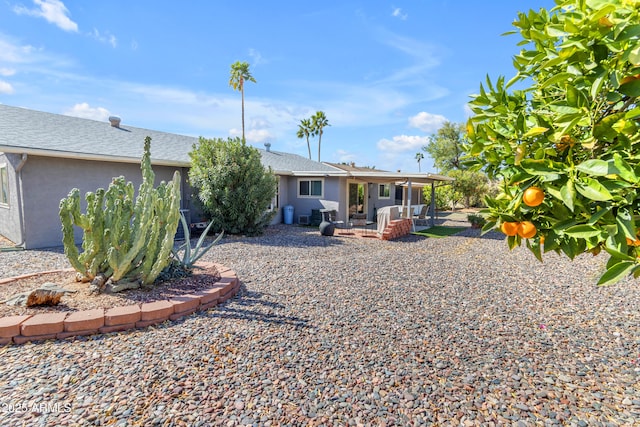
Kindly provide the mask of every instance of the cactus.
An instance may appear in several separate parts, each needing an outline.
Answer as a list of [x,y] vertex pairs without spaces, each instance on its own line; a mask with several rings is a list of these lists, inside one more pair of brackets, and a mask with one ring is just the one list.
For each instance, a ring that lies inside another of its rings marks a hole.
[[[62,226],[64,251],[72,266],[86,280],[92,280],[99,275],[105,276],[112,292],[142,285],[151,285],[171,260],[170,254],[180,214],[180,174],[177,170],[169,183],[162,182],[157,188],[153,187],[155,177],[150,160],[150,137],[146,137],[141,167],[143,180],[134,203],[134,191],[132,182],[125,183],[124,177],[114,178],[106,192],[102,189],[86,194],[87,210],[85,214],[80,213],[80,198],[78,189],[73,189],[60,204],[60,215]],[[84,232],[81,254],[75,244],[74,225],[80,227]]]

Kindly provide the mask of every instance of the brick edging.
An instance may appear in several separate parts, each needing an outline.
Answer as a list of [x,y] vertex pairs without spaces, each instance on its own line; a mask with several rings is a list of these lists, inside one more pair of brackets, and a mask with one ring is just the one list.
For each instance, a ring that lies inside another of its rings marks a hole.
[[[197,311],[206,310],[226,301],[237,294],[240,284],[235,272],[219,264],[211,263],[198,263],[198,267],[209,268],[215,266],[221,278],[207,289],[172,297],[170,299],[105,309],[101,308],[72,312],[56,312],[31,315],[14,315],[0,318],[0,345],[12,344],[22,344],[26,342],[53,339],[65,339],[71,337],[114,332],[145,327],[161,323],[168,320],[174,321]],[[0,280],[0,285],[11,281],[46,273],[72,271],[74,269],[63,269],[29,274]]]

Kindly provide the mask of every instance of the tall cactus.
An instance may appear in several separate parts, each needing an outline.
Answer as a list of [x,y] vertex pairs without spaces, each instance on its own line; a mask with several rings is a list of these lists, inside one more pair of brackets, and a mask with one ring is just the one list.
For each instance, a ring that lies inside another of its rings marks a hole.
[[[134,191],[132,182],[125,183],[124,177],[114,178],[106,192],[102,189],[86,194],[87,210],[85,214],[81,214],[79,190],[74,188],[60,204],[60,216],[62,224],[64,251],[72,266],[87,280],[92,280],[100,273],[110,281],[112,291],[134,287],[138,284],[151,285],[169,262],[174,237],[180,216],[180,174],[177,170],[169,183],[162,182],[157,188],[153,187],[155,178],[150,159],[150,137],[146,137],[141,165],[143,179],[134,203]],[[82,248],[84,252],[79,252],[75,244],[74,226],[80,227],[84,231]]]

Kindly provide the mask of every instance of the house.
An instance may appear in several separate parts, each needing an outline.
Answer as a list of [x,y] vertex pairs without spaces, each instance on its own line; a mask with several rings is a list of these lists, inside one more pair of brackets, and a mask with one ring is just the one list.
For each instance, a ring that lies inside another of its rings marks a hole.
[[[81,194],[108,186],[114,176],[123,176],[137,188],[141,181],[140,164],[145,136],[152,137],[151,152],[152,162],[157,182],[170,180],[175,170],[180,171],[182,178],[182,195],[181,208],[190,212],[193,220],[197,210],[190,197],[191,191],[186,179],[190,163],[189,154],[198,138],[123,125],[118,117],[111,117],[109,123],[37,111],[0,104],[0,234],[22,247],[29,249],[57,246],[61,245],[61,228],[58,213],[60,200],[68,195],[71,188],[78,188]],[[355,213],[366,214],[366,218],[375,218],[375,210],[384,205],[395,204],[395,183],[433,183],[451,178],[428,174],[406,174],[369,170],[353,170],[310,160],[298,155],[271,150],[267,143],[266,149],[259,149],[263,164],[270,167],[278,177],[277,194],[271,208],[277,210],[273,223],[283,222],[282,206],[294,206],[294,222],[303,221],[330,202],[337,208],[339,219],[346,220],[351,213],[345,208],[351,200],[356,200]]]

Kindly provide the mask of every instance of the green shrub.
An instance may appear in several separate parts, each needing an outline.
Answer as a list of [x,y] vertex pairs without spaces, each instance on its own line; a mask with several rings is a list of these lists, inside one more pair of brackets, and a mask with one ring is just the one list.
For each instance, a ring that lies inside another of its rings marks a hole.
[[192,165],[189,173],[190,183],[197,192],[197,197],[206,213],[211,219],[213,231],[235,234],[257,235],[262,233],[275,214],[267,210],[275,194],[277,181],[273,172],[262,165],[260,152],[239,138],[219,139],[209,139],[201,138],[190,154]]

